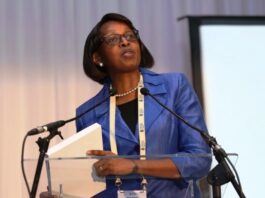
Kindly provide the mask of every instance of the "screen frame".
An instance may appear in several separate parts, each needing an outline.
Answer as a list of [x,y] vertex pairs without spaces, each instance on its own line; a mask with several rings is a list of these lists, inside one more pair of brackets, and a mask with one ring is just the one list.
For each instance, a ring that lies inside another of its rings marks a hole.
[[189,32],[190,40],[191,58],[192,76],[193,86],[198,96],[202,106],[204,109],[205,105],[203,95],[204,95],[203,90],[202,72],[201,57],[201,52],[200,31],[200,27],[204,25],[265,25],[265,17],[263,16],[185,16],[188,20]]
[[[198,96],[204,110],[206,119],[210,117],[208,113],[209,107],[210,106],[207,102],[208,98],[203,98],[208,93],[204,93],[208,85],[204,84],[205,80],[208,77],[203,76],[205,72],[202,63],[203,63],[202,54],[201,48],[204,46],[201,42],[202,35],[200,35],[202,25],[211,25],[216,26],[221,25],[234,26],[239,25],[254,26],[258,25],[265,26],[265,16],[253,16],[249,17],[243,16],[188,16],[190,43],[192,76],[193,86]],[[223,145],[226,151],[228,147],[227,148],[228,144],[232,148],[237,140],[233,137],[245,138],[245,140],[249,140],[251,136],[249,133],[245,134],[236,133],[236,129],[235,132],[229,136],[221,131],[217,132],[218,130],[211,130],[211,121],[207,124],[211,132],[216,136],[218,140],[224,140],[219,142]],[[254,159],[256,157],[249,158],[245,156],[249,155],[253,156],[250,149],[250,153],[242,150],[242,148],[247,144],[239,144],[235,146],[236,150],[232,150],[237,153],[241,156],[240,163],[237,167],[237,170],[241,171],[241,177],[243,174],[246,178],[250,178],[248,172],[248,168],[245,164],[243,165],[242,161],[246,162],[250,159]],[[244,193],[248,194],[249,187],[244,189],[244,182],[242,185]],[[227,193],[236,194],[233,188],[232,191]],[[260,155],[259,159],[260,161],[265,160]],[[228,127],[232,127],[228,123],[224,122]],[[245,180],[245,188],[248,184]],[[215,103],[216,106],[220,104]],[[242,112],[247,114],[247,112]],[[226,187],[222,189],[226,189]],[[256,120],[253,121],[256,122]]]

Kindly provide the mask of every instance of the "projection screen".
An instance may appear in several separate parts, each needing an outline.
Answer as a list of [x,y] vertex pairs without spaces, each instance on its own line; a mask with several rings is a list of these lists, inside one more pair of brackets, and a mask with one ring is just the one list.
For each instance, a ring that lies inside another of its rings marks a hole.
[[[236,166],[242,185],[246,197],[261,197],[263,190],[265,174],[264,166],[265,158],[263,143],[265,143],[265,55],[265,17],[188,17],[189,22],[191,45],[193,76],[193,83],[196,91],[203,105],[209,132],[215,137],[220,145],[229,153],[238,153],[239,155]],[[232,185],[230,184],[222,188],[223,196],[229,198],[238,197]]]

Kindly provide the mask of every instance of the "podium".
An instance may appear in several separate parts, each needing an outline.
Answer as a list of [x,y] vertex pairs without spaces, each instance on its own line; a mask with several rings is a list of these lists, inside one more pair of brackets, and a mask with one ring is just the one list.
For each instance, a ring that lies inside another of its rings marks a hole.
[[[92,166],[94,162],[100,159],[105,158],[111,158],[115,157],[133,159],[139,159],[141,156],[114,156],[96,157],[84,157],[62,158],[47,158],[45,162],[46,166],[48,181],[48,190],[49,194],[68,198],[91,197],[96,194],[100,192],[106,188],[106,183],[115,183],[116,176],[111,176],[104,178],[100,178],[95,175]],[[197,183],[204,177],[199,174],[192,178],[185,178],[176,180],[176,183],[179,183],[179,189],[181,197],[194,197],[194,192],[200,190],[200,188]],[[200,158],[206,162],[211,161],[212,156],[208,154],[193,155],[195,154],[172,154],[170,155],[162,155],[146,156],[147,159],[180,158],[180,159],[189,158]],[[120,176],[122,183],[126,184],[137,181],[140,182],[143,175],[133,174],[132,175]],[[145,176],[149,184],[152,183],[152,180],[159,180],[159,178],[149,176]],[[123,190],[123,184],[119,187]],[[148,190],[148,183],[147,187]]]
[[[41,193],[41,198],[53,197],[76,198],[90,197],[102,191],[106,188],[106,183],[114,183],[117,176],[109,176],[105,178],[97,177],[93,169],[93,163],[102,158],[117,158],[140,159],[140,156],[128,156],[110,156],[98,157],[94,156],[80,157],[49,158],[45,158],[44,168],[42,177],[46,177],[47,181],[47,192]],[[181,197],[185,197],[189,198],[196,197],[196,193],[200,193],[202,197],[211,197],[210,187],[207,185],[203,187],[199,184],[204,180],[207,175],[201,175],[199,174],[193,177],[178,179],[176,179],[176,185],[179,185]],[[168,155],[160,155],[146,156],[146,160],[151,159],[176,158],[180,159],[191,158],[199,158],[206,162],[212,159],[212,155],[208,154],[170,154]],[[127,183],[138,181],[142,180],[142,175],[132,174],[133,175],[121,176],[120,177],[123,183]],[[154,180],[166,180],[149,176],[145,176],[149,184]],[[237,154],[228,154],[234,163],[237,159]],[[120,189],[124,189],[122,184]],[[147,183],[147,191],[149,187]],[[221,189],[225,191],[225,188]],[[223,195],[226,194],[222,192]]]

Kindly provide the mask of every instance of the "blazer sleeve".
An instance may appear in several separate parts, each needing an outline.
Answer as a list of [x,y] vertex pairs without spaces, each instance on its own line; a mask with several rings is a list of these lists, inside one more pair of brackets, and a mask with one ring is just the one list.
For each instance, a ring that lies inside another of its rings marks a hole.
[[[179,119],[178,123],[179,139],[178,137],[179,153],[177,154],[193,154],[195,157],[186,157],[174,158],[173,161],[178,168],[183,178],[199,178],[205,176],[208,172],[210,168],[211,162],[211,157],[199,157],[198,154],[211,154],[210,147],[206,143],[198,132],[191,128],[181,121]],[[207,133],[207,130],[201,106],[199,102],[198,98],[193,89],[184,75],[180,74],[178,77],[178,85],[179,85],[174,105],[175,111],[178,114],[191,124],[201,129]]]

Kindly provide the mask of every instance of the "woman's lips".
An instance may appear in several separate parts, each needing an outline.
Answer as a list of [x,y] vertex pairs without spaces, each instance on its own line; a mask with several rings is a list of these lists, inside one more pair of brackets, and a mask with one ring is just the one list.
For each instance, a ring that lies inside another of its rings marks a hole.
[[135,53],[134,52],[132,49],[126,49],[122,51],[121,55],[124,57],[129,57],[127,58],[133,57]]

